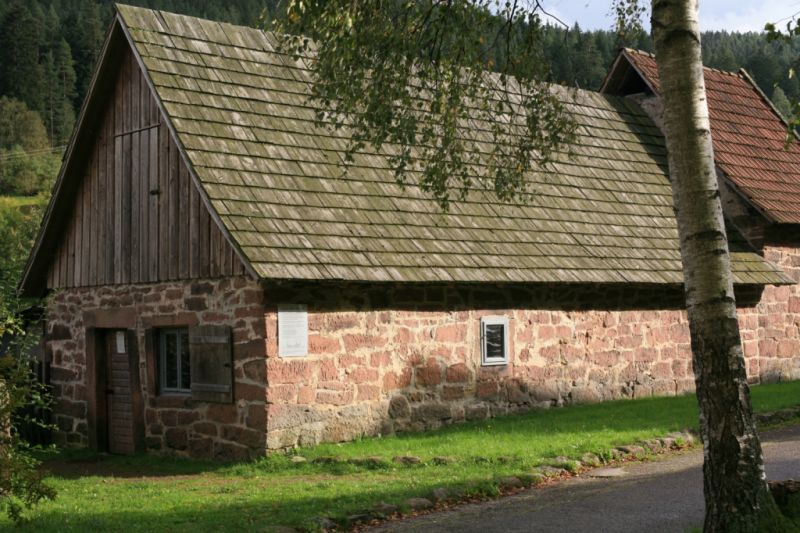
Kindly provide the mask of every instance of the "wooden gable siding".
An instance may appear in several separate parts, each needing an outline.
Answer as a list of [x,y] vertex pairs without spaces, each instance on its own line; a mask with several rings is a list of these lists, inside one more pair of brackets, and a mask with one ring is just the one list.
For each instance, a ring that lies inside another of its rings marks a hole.
[[133,54],[127,48],[120,59],[119,70],[96,130],[96,138],[87,160],[73,201],[71,214],[66,220],[48,270],[47,285],[49,289],[149,282],[206,277],[218,277],[245,274],[244,267],[205,207],[183,159]]

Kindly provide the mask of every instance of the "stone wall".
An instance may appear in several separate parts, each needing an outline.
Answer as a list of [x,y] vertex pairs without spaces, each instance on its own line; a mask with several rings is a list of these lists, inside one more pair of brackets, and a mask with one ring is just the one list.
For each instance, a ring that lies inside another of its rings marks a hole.
[[[54,413],[57,443],[78,446],[89,446],[88,408],[90,400],[87,385],[86,328],[123,327],[134,331],[139,358],[139,378],[143,408],[145,442],[148,450],[174,454],[225,459],[242,459],[263,454],[265,446],[265,399],[264,320],[263,293],[258,284],[245,277],[210,280],[61,290],[55,294],[48,305],[46,349],[52,365],[52,382],[57,402]],[[156,327],[207,325],[228,325],[232,329],[234,372],[234,404],[196,402],[186,395],[158,395],[154,381],[155,354],[147,333]]]
[[[482,418],[536,407],[543,408],[567,404],[691,392],[694,387],[688,329],[680,288],[562,286],[531,288],[477,286],[465,288],[435,286],[370,288],[367,284],[331,288],[304,286],[267,288],[267,448],[278,448],[409,430],[432,429],[452,422]],[[800,378],[797,326],[800,315],[780,315],[793,304],[798,287],[742,290],[737,296],[744,305],[742,318],[751,381]],[[277,303],[309,303],[309,357],[284,360],[276,355]],[[506,315],[510,321],[510,363],[504,367],[480,366],[479,325],[483,315]],[[768,325],[784,319],[783,332]],[[772,350],[771,339],[784,348]]]
[[745,355],[748,363],[748,375],[757,376],[761,382],[771,382],[790,379],[800,379],[800,229],[795,228],[794,241],[782,235],[768,235],[763,250],[766,259],[780,266],[782,270],[796,281],[796,285],[777,287],[769,286],[765,288],[762,297],[757,305],[740,310],[739,316]]

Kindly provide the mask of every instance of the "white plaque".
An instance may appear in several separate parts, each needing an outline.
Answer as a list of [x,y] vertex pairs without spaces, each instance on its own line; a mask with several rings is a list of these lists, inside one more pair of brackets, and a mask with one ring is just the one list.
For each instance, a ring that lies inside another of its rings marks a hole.
[[307,355],[308,349],[308,320],[307,305],[301,304],[286,304],[278,306],[278,348],[279,356],[284,357],[290,357],[303,356]]
[[126,335],[124,331],[117,331],[115,336],[116,346],[116,352],[119,354],[126,354],[126,346],[125,339]]

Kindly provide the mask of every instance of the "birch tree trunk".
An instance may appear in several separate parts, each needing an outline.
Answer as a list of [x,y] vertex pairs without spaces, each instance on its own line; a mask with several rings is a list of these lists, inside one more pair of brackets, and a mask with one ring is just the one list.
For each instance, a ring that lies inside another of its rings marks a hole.
[[652,0],[652,27],[664,108],[664,118],[669,167],[681,246],[686,298],[704,454],[705,532],[722,532],[780,530],[783,519],[767,487],[760,442],[754,427],[751,404],[737,319],[729,254],[715,169],[702,65],[697,0]]

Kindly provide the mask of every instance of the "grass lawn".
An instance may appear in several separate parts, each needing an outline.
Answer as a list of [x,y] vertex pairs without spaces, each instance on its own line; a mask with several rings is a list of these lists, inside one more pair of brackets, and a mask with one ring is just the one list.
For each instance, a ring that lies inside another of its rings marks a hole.
[[[30,521],[21,528],[25,531],[269,531],[279,526],[310,527],[312,517],[324,516],[339,520],[382,501],[399,505],[408,497],[427,496],[437,487],[464,487],[477,494],[493,494],[496,490],[493,480],[501,476],[523,474],[562,455],[577,459],[586,452],[607,456],[613,447],[697,426],[697,412],[693,395],[680,397],[628,400],[534,412],[449,427],[435,432],[408,434],[387,438],[374,438],[338,445],[321,445],[297,451],[310,461],[295,465],[286,454],[276,454],[251,463],[225,465],[196,461],[143,456],[127,457],[97,456],[85,451],[61,452],[47,460],[54,473],[48,480],[59,492],[56,501],[44,503],[28,514]],[[800,381],[753,388],[755,411],[764,412],[800,405]],[[312,462],[314,458],[331,456],[346,458],[380,457],[384,461],[362,466],[344,462],[324,464]],[[396,455],[416,455],[423,460],[422,464],[406,466],[390,462]],[[454,460],[449,464],[433,464],[432,457],[447,456]],[[10,521],[0,516],[0,529],[12,529]]]
[[16,207],[20,207],[39,204],[42,203],[42,199],[37,196],[6,196],[0,195],[0,209]]

